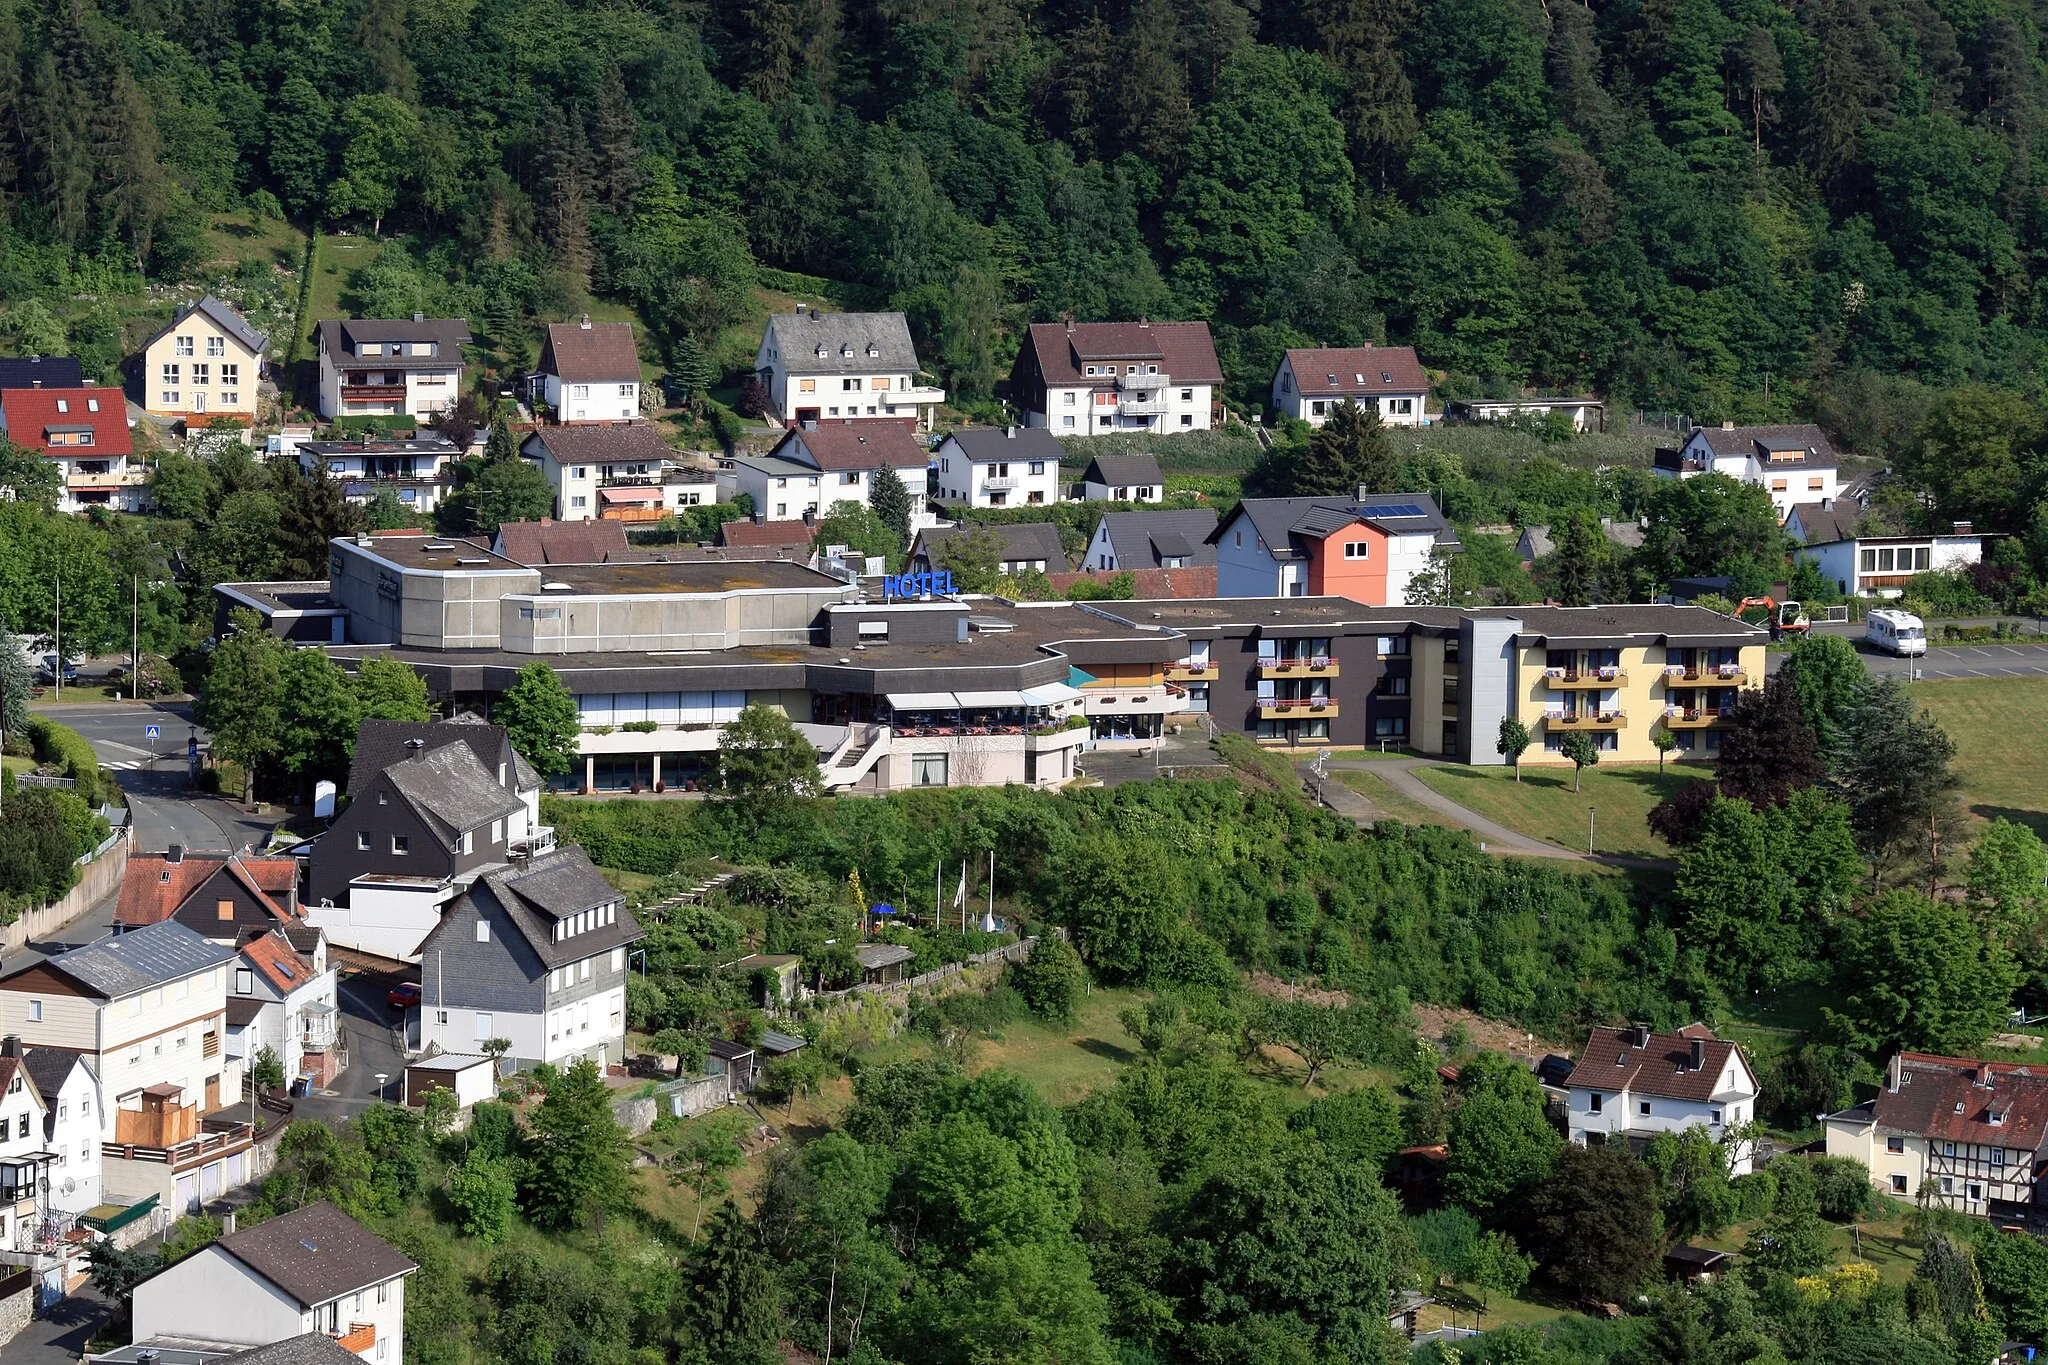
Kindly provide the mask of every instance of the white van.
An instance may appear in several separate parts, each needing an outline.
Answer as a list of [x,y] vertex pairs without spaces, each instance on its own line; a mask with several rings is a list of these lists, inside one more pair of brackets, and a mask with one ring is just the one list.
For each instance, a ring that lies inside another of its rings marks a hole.
[[1925,625],[1920,617],[1904,611],[1889,609],[1875,609],[1866,617],[1866,641],[1875,647],[1900,656],[1925,655],[1927,648]]

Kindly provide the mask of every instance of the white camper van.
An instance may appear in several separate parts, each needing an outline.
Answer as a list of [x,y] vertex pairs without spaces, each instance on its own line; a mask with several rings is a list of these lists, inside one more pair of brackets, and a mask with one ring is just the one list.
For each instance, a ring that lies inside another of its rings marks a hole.
[[1866,619],[1866,641],[1873,646],[1899,656],[1925,655],[1927,649],[1926,630],[1921,618],[1902,610],[1878,609],[1870,612]]

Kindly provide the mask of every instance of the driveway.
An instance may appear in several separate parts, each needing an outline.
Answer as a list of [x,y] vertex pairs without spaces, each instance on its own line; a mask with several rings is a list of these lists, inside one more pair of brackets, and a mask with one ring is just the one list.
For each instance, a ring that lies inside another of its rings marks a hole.
[[[405,1057],[398,1044],[394,1026],[401,1017],[388,1006],[388,991],[400,979],[417,979],[417,972],[397,973],[358,971],[343,976],[338,986],[342,1030],[347,1043],[349,1062],[332,1089],[294,1100],[294,1118],[316,1118],[333,1124],[362,1112],[381,1101],[396,1102],[401,1098]],[[387,1078],[381,1090],[376,1079],[380,1073]]]
[[70,1365],[79,1360],[86,1344],[102,1320],[112,1312],[112,1306],[88,1283],[73,1294],[53,1304],[45,1315],[35,1318],[16,1336],[0,1348],[0,1365]]

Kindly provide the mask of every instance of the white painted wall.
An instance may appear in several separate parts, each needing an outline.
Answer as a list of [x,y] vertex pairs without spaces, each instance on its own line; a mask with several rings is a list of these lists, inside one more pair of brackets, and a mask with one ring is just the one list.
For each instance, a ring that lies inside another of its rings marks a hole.
[[322,929],[332,944],[399,960],[416,961],[419,944],[439,922],[442,906],[459,891],[452,882],[416,885],[352,884],[347,907],[310,906],[305,909],[306,922]]
[[225,1251],[211,1245],[136,1286],[132,1299],[134,1341],[166,1336],[253,1346],[269,1344],[313,1330],[301,1305]]
[[543,379],[543,397],[561,422],[622,422],[636,420],[640,415],[640,386],[639,382],[564,382],[558,375],[548,374]]
[[[44,1098],[54,1108],[56,1119],[48,1145],[59,1157],[50,1170],[50,1207],[67,1212],[83,1212],[97,1204],[101,1197],[100,1109],[101,1101],[98,1083],[87,1065],[73,1066],[57,1096]],[[68,1181],[73,1186],[68,1193],[63,1189]]]

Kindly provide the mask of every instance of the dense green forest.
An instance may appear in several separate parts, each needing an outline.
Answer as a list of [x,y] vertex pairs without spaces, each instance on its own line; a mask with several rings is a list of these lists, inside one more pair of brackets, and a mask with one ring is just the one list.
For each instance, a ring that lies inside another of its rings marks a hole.
[[889,303],[909,311],[928,362],[970,403],[993,393],[1024,322],[1061,315],[1211,317],[1237,399],[1254,398],[1286,344],[1406,341],[1464,382],[1525,381],[1705,416],[1781,415],[1801,400],[1864,413],[1902,381],[2032,383],[2043,362],[2043,177],[2033,140],[2048,108],[2033,13],[2022,4],[1889,0],[1618,0],[1601,8],[1537,0],[1145,0],[1133,5],[752,0],[726,5],[485,0],[23,0],[0,12],[0,181],[6,220],[0,294],[12,304],[105,295],[190,276],[204,261],[209,214],[283,215],[390,238],[354,290],[378,309],[462,313],[501,354],[516,354],[532,317],[561,315],[591,294],[632,304],[666,352],[742,317],[765,268],[833,278],[847,303]]

